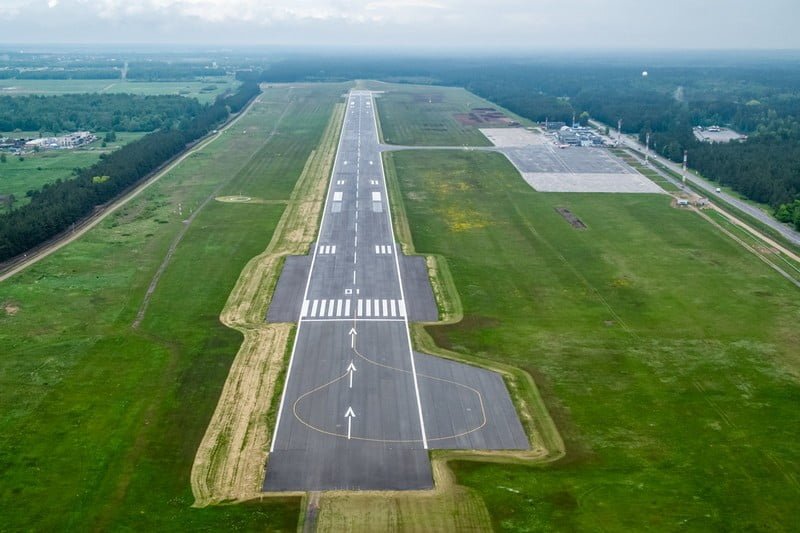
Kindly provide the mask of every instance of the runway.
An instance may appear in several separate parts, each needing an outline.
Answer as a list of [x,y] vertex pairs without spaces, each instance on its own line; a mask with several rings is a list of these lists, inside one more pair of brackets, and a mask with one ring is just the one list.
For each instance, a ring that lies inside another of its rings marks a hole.
[[422,262],[402,256],[394,238],[372,94],[366,91],[351,91],[318,237],[310,259],[291,258],[283,272],[267,320],[298,320],[298,327],[272,441],[264,486],[265,491],[310,490],[394,490],[431,488],[433,483],[428,452],[430,448],[528,448],[528,443],[499,374],[412,352],[408,320],[436,320],[436,308]]

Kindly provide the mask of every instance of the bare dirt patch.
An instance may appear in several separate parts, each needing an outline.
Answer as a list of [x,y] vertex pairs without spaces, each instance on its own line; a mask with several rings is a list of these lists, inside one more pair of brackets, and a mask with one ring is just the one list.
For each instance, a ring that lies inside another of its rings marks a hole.
[[507,116],[502,112],[490,107],[478,107],[472,109],[466,113],[457,113],[453,115],[456,120],[463,125],[469,125],[473,126],[480,125],[498,125],[515,126],[520,124]]
[[434,458],[432,465],[436,488],[428,491],[406,491],[356,492],[335,491],[323,493],[319,501],[318,532],[350,531],[355,532],[394,531],[424,532],[433,531],[464,531],[479,532],[492,530],[491,520],[485,504],[478,495],[466,488],[456,484],[454,477],[444,460]]
[[19,306],[13,303],[9,302],[6,302],[1,305],[8,316],[12,316],[16,315],[19,311]]
[[587,229],[587,227],[583,221],[575,215],[568,209],[563,207],[556,207],[555,210],[576,229]]
[[247,203],[253,201],[253,198],[246,196],[221,196],[214,199],[219,202],[240,203]]

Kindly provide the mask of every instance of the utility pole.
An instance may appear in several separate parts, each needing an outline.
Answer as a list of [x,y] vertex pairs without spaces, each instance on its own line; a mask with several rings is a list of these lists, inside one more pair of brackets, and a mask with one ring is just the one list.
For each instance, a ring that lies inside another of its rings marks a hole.
[[683,165],[682,167],[683,171],[682,180],[684,184],[686,181],[687,164],[688,160],[688,150],[684,150]]
[[621,128],[623,120],[621,118],[619,119],[618,120],[618,143],[621,143],[621,137],[622,133],[621,132]]
[[645,162],[645,166],[649,166],[649,156],[650,136],[650,132],[646,132],[646,141]]

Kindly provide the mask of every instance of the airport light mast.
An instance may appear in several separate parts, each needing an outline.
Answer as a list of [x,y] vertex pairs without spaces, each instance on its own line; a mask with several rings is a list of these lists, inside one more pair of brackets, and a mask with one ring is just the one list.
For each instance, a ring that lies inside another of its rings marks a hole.
[[687,182],[686,181],[687,164],[688,160],[688,150],[684,150],[683,164],[682,167],[683,172],[682,179],[683,183]]

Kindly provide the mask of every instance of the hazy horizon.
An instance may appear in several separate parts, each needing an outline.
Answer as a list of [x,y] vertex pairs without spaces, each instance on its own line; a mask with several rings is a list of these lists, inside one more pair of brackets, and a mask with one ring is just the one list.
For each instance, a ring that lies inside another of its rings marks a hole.
[[2,39],[6,46],[90,45],[135,46],[139,45],[220,48],[258,47],[357,48],[444,52],[475,50],[504,52],[621,50],[677,51],[800,50],[800,32],[795,31],[794,22],[800,15],[800,6],[791,0],[771,0],[759,3],[741,0],[696,2],[688,0],[653,3],[630,0],[575,0],[571,2],[502,0],[491,2],[457,2],[453,0],[380,0],[355,2],[307,0],[293,1],[279,0],[266,5],[256,0],[147,0],[127,2],[115,0],[0,0],[0,22],[4,27]]

